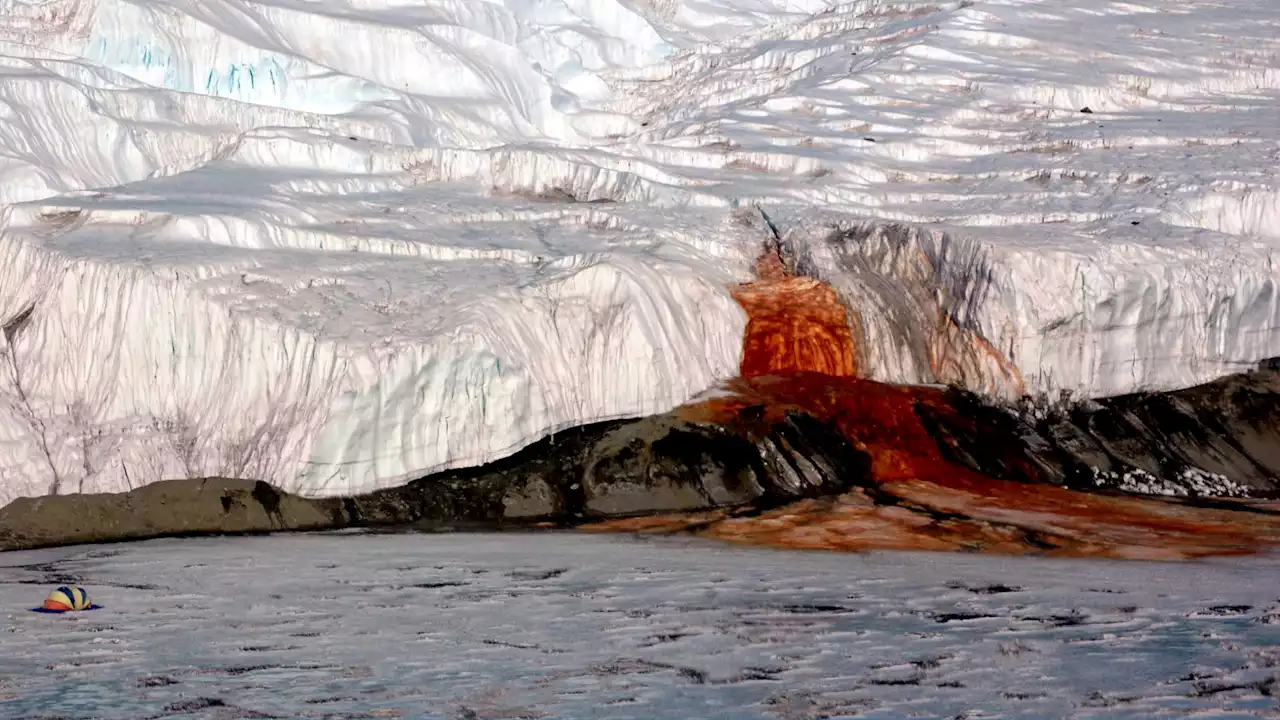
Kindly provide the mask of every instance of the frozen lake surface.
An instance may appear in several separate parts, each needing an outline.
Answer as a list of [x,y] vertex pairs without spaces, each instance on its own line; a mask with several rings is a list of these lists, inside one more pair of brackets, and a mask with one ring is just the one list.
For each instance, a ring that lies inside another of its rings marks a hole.
[[[0,555],[0,716],[7,718],[382,718],[814,718],[993,717],[1028,718],[1275,717],[1280,708],[1280,574],[1274,557],[1178,564],[1064,561],[935,554],[823,554],[744,549],[696,541],[548,533],[544,534],[367,535],[340,534],[160,541]],[[84,584],[105,609],[78,615],[51,616],[27,612],[61,581]]]

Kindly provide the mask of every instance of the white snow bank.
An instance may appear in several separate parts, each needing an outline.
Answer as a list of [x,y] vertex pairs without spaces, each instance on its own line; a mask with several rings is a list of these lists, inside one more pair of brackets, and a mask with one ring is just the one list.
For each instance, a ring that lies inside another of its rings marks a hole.
[[1156,3],[738,0],[692,3],[273,0],[0,0],[0,466],[0,504],[18,495],[121,489],[163,477],[206,474],[251,475],[312,496],[373,490],[440,468],[492,460],[567,425],[668,409],[735,373],[745,319],[726,288],[745,278],[766,234],[750,206],[765,207],[804,270],[831,280],[856,312],[863,368],[880,380],[952,381],[997,394],[1065,389],[1089,395],[1190,385],[1280,354],[1276,248],[1280,241],[1280,78],[1274,41],[1280,10],[1267,0],[1181,3],[1176,14]]

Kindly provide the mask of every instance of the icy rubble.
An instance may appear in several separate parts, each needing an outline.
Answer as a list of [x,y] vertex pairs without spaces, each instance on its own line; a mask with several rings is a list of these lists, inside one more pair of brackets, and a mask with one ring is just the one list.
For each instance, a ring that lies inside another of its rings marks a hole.
[[1104,471],[1094,467],[1093,472],[1095,485],[1099,487],[1115,487],[1123,491],[1142,494],[1186,497],[1192,495],[1211,497],[1249,497],[1248,489],[1219,473],[1214,473],[1191,467],[1183,469],[1178,475],[1178,483],[1169,482],[1158,478],[1144,470],[1137,468],[1120,473],[1112,471]]
[[1280,355],[1276,247],[1280,240],[1280,68],[1275,47],[1280,13],[1269,0],[1182,3],[1176,13],[1155,2],[725,0],[717,3],[530,2],[207,0],[0,0],[0,378],[0,504],[18,495],[122,489],[171,475],[229,474],[259,477],[304,494],[329,495],[385,487],[431,470],[492,460],[566,425],[668,409],[736,373],[745,318],[727,288],[746,279],[767,232],[756,206],[772,220],[796,269],[832,282],[855,314],[861,366],[874,379],[957,383],[1002,396],[1063,390],[1086,396],[1188,385]]

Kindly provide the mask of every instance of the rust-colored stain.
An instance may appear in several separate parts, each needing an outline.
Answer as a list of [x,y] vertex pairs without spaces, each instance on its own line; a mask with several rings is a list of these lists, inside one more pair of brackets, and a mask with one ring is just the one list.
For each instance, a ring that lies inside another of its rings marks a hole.
[[788,411],[800,411],[833,424],[872,461],[864,485],[835,498],[803,501],[760,514],[713,511],[617,520],[585,526],[586,530],[648,532],[688,531],[728,541],[796,548],[836,550],[907,549],[1147,559],[1175,559],[1256,552],[1280,542],[1280,519],[1275,504],[1237,503],[1239,510],[1197,507],[1161,499],[1097,495],[1035,482],[1044,478],[1025,456],[1011,451],[999,458],[999,438],[993,438],[991,451],[1010,476],[1033,482],[988,477],[948,459],[940,447],[949,441],[928,431],[920,417],[924,411],[977,438],[985,431],[951,405],[949,393],[936,387],[890,385],[857,378],[853,341],[844,309],[834,291],[814,279],[788,277],[776,252],[769,252],[757,264],[760,281],[735,288],[734,295],[750,315],[740,377],[729,384],[729,394],[683,408],[683,417],[694,422],[729,424],[746,408],[763,408],[765,420],[780,421]]
[[[1017,367],[978,332],[961,329],[949,315],[943,315],[930,339],[928,355],[931,370],[939,382],[964,385],[989,373],[990,377],[983,388],[972,388],[994,393],[1001,383],[1019,395],[1026,394],[1025,381]],[[987,373],[981,371],[985,365]]]
[[[684,418],[700,422],[730,424],[745,407],[763,408],[766,420],[781,421],[788,411],[801,411],[834,424],[871,462],[867,483],[877,497],[858,487],[836,498],[803,501],[757,515],[736,516],[729,511],[669,515],[605,522],[585,529],[648,532],[692,531],[704,536],[743,543],[825,550],[906,549],[1147,559],[1175,559],[1256,552],[1280,541],[1280,515],[1253,511],[1262,504],[1239,503],[1240,511],[1204,508],[1153,498],[1108,496],[985,476],[944,457],[939,439],[928,432],[917,411],[923,405],[962,429],[968,419],[949,404],[947,393],[934,387],[898,386],[857,379],[798,373],[736,380],[730,384],[733,394],[683,408]],[[1012,474],[1035,480],[1038,471],[1024,457],[1012,453],[1002,460]]]
[[857,372],[854,340],[849,329],[848,312],[831,287],[815,279],[788,275],[775,249],[762,255],[756,266],[758,280],[732,288],[732,295],[748,314],[740,373],[744,378],[789,371],[812,371],[834,376],[855,376]]
[[[907,501],[900,505],[875,504],[862,490],[854,490],[835,498],[802,501],[758,515],[737,517],[731,512],[664,515],[607,522],[583,527],[591,531],[656,533],[683,531],[710,538],[743,544],[832,551],[891,550],[961,551],[1011,555],[1038,554],[1047,556],[1153,560],[1178,560],[1211,556],[1250,554],[1275,545],[1280,539],[1280,526],[1273,515],[1187,507],[1155,500],[1128,498],[1101,498],[1108,501],[1073,513],[1059,507],[1048,512],[1022,514],[1014,499],[995,493],[967,497],[958,491],[932,486],[926,492],[944,503],[941,507]],[[934,515],[943,508],[974,513],[967,517]]]

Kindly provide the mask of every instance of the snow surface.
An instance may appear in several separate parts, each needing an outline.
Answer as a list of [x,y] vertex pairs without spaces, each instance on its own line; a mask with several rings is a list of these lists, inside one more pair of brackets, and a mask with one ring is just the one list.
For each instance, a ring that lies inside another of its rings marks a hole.
[[[463,535],[436,536],[295,536],[168,541],[0,555],[0,715],[99,719],[159,717],[668,718],[1029,718],[1276,717],[1280,692],[1280,580],[1275,557],[1189,563],[1086,562],[909,553],[829,554],[736,549],[703,542],[575,535]],[[25,611],[65,580],[81,583],[105,609],[77,615],[49,616]]]
[[[1277,246],[1280,242],[1280,10],[1272,0],[1157,2],[1057,1],[581,0],[466,2],[455,0],[0,0],[0,504],[20,495],[121,490],[164,477],[223,474],[261,478],[306,495],[334,495],[391,486],[430,471],[495,459],[567,425],[669,409],[735,373],[745,321],[727,286],[746,279],[767,232],[753,206],[765,209],[804,268],[831,281],[858,312],[867,372],[880,380],[931,381],[939,364],[958,368],[945,379],[996,394],[1066,390],[1092,396],[1193,384],[1280,354]],[[924,330],[939,311],[964,332],[944,344]],[[827,236],[873,222],[863,241],[830,245]],[[885,222],[922,223],[898,232]]]

